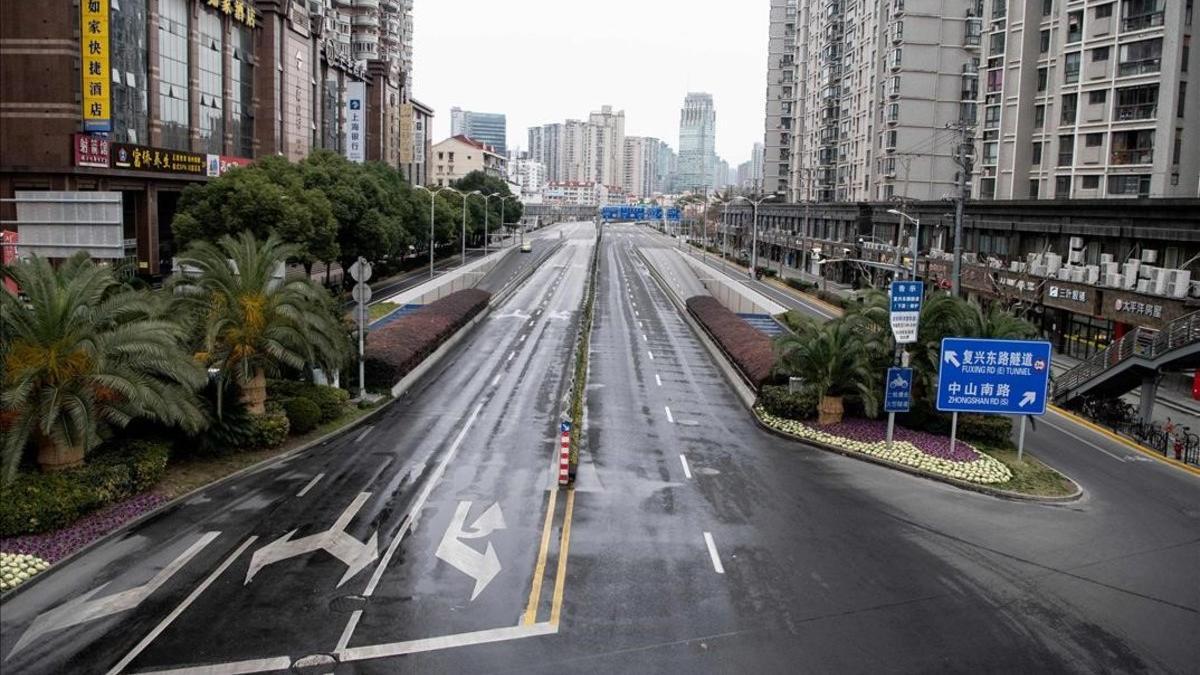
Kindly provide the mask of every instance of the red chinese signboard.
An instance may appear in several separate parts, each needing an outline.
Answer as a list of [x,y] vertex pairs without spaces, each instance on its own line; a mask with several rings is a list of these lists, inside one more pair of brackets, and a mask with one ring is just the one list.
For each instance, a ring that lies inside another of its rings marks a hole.
[[110,163],[110,142],[107,138],[83,133],[75,133],[73,138],[74,152],[74,166],[108,168]]

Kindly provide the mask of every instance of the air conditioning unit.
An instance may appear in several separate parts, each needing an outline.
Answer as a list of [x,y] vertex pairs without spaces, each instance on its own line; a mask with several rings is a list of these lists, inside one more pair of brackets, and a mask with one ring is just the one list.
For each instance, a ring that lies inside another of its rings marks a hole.
[[1137,292],[1144,294],[1150,294],[1152,286],[1151,281],[1147,279],[1142,279],[1137,281],[1136,288]]
[[1110,275],[1121,275],[1120,264],[1110,261],[1106,262],[1102,261],[1100,267],[1102,272],[1105,276]]
[[1096,265],[1090,265],[1086,267],[1085,282],[1090,285],[1096,285],[1100,278],[1100,268]]
[[1075,265],[1079,265],[1083,263],[1084,255],[1084,250],[1076,250],[1072,249],[1069,254],[1068,259],[1070,263]]
[[1072,267],[1070,270],[1070,280],[1075,283],[1083,283],[1088,270],[1082,267]]
[[1084,248],[1083,238],[1078,236],[1072,236],[1069,241],[1069,246],[1072,251],[1081,250]]
[[1170,278],[1167,274],[1160,274],[1153,284],[1153,294],[1161,296],[1166,296],[1171,289]]
[[1047,270],[1045,266],[1041,264],[1035,264],[1030,266],[1030,274],[1036,276],[1043,277],[1047,277]]
[[1100,261],[1102,265],[1104,264],[1113,263],[1114,259],[1113,255],[1109,253],[1102,253],[1100,256]]
[[1057,278],[1061,281],[1070,281],[1071,277],[1071,272],[1072,268],[1068,267],[1060,267],[1057,272]]
[[1161,270],[1160,268],[1150,265],[1143,265],[1139,267],[1137,275],[1139,279],[1149,280],[1153,282],[1157,280]]
[[1106,287],[1118,289],[1122,288],[1124,284],[1124,276],[1119,274],[1108,274],[1103,278],[1105,279],[1104,284]]
[[1053,253],[1049,253],[1045,255],[1047,270],[1049,275],[1057,275],[1058,272],[1062,265],[1062,256]]
[[1189,290],[1188,295],[1192,298],[1200,298],[1200,281],[1191,281],[1189,285]]
[[1141,262],[1148,264],[1154,264],[1157,260],[1157,251],[1152,249],[1143,249],[1141,256]]
[[1177,270],[1173,282],[1171,296],[1177,298],[1183,298],[1188,294],[1190,286],[1194,284],[1191,280],[1191,272],[1188,270]]
[[1021,268],[1022,263],[1018,261],[1011,261],[1009,267],[1009,272],[1014,273],[1018,273],[1022,271]]

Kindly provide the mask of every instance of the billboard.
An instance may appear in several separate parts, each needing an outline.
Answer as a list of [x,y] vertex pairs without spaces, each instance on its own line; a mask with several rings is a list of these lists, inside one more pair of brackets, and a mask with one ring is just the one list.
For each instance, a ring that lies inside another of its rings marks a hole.
[[366,109],[366,82],[351,82],[346,83],[345,134],[344,148],[347,159],[353,162],[361,163],[365,161],[366,121],[365,113]]
[[15,191],[17,231],[19,235],[17,250],[19,257],[34,255],[49,258],[65,258],[82,251],[94,258],[119,259],[126,257],[124,245],[122,221],[122,196],[120,192],[82,191]]

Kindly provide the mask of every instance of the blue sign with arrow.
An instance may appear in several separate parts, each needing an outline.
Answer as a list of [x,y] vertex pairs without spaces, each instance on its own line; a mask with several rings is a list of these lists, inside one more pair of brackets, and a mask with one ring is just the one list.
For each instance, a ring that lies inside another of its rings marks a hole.
[[884,410],[889,413],[901,413],[910,411],[913,376],[913,372],[911,368],[892,367],[888,369],[885,391]]
[[1043,341],[999,340],[967,338],[944,338],[941,347],[937,400],[937,410],[947,412],[994,413],[1003,414],[1044,415],[1046,411],[1051,359],[1051,344]]

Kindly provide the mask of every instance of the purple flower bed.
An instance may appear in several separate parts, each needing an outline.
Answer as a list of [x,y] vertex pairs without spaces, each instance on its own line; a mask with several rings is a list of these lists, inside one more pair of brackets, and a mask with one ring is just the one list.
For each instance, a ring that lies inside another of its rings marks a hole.
[[168,501],[166,497],[152,493],[146,493],[99,510],[86,516],[69,526],[54,532],[6,538],[0,538],[0,551],[7,553],[21,553],[34,555],[53,564],[117,528]]
[[[975,448],[961,440],[957,441],[953,452],[951,452],[949,437],[941,436],[896,426],[893,435],[895,441],[908,441],[928,455],[956,462],[971,462],[979,459],[979,454]],[[862,442],[874,442],[886,440],[886,422],[862,419],[844,419],[842,423],[828,426],[814,426],[817,430]]]

